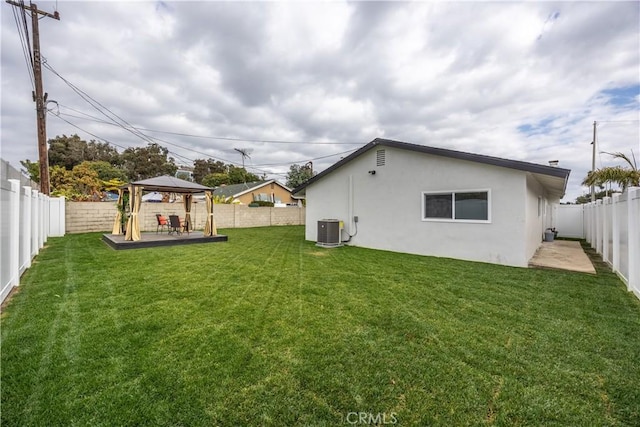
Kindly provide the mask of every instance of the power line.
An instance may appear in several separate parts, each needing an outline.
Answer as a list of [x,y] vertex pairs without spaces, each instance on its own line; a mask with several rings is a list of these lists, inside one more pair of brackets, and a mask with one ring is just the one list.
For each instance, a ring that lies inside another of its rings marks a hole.
[[[83,129],[59,116],[65,115],[87,120],[91,120],[110,125],[117,126],[129,132],[148,143],[154,143],[154,141],[160,141],[187,151],[203,155],[209,158],[214,158],[239,167],[239,163],[235,162],[190,148],[159,138],[147,135],[141,132],[141,130],[191,137],[213,139],[256,142],[273,143],[283,143],[290,144],[294,143],[303,144],[338,144],[361,145],[361,143],[340,143],[301,141],[258,140],[235,138],[203,136],[204,135],[192,135],[183,133],[154,130],[135,127],[64,77],[45,61],[44,63],[45,67],[59,78],[86,102],[111,121],[105,121],[96,117],[63,105],[63,107],[87,116],[88,118],[80,117],[58,112],[52,114],[69,124],[99,139],[107,141]],[[251,169],[264,173],[276,174],[268,170],[260,169],[264,166],[287,166],[302,162],[302,163],[336,156],[348,153],[356,150],[357,148],[342,152],[314,158],[291,162],[267,164],[263,165],[252,165]],[[172,151],[173,154],[184,159],[194,162],[195,161]],[[109,114],[104,111],[105,109]]]
[[[343,155],[354,151],[357,149],[354,149],[341,152],[309,159],[280,163],[253,165],[249,166],[248,169],[261,173],[286,177],[286,173],[275,172],[264,168],[270,166],[288,166],[294,164],[303,163]],[[212,159],[222,161],[225,163],[236,166],[240,166],[239,162],[230,161],[226,159],[215,156],[185,147],[179,145],[162,139],[151,137],[155,140],[179,147],[184,150],[204,155]],[[114,143],[91,132],[86,130],[75,124],[65,119],[59,115],[50,111],[50,113],[59,119],[79,130],[97,139],[125,150],[128,148]],[[194,163],[195,160],[179,154],[173,150],[168,151],[175,156]]]
[[260,167],[269,166],[274,166],[291,165],[300,163],[304,163],[317,160],[333,157],[350,153],[357,150],[359,148],[354,148],[356,149],[353,149],[341,152],[323,156],[318,157],[309,159],[296,161],[292,162],[282,163],[269,164],[265,164],[255,165]]
[[[226,163],[238,166],[241,164],[220,157],[214,156],[208,153],[204,153],[163,139],[146,135],[141,132],[132,132],[133,126],[118,116],[89,95],[85,92],[78,88],[72,83],[63,77],[54,69],[50,65],[45,63],[45,66],[68,85],[83,99],[107,118],[115,122],[114,125],[118,126],[134,134],[149,143],[153,143],[153,140],[160,141],[175,146],[184,150],[200,154],[212,158],[216,158]],[[87,99],[87,97],[100,106],[106,109],[129,126],[126,127],[116,121]],[[334,156],[346,153],[350,151],[354,151],[356,149],[344,152],[316,158],[301,160],[300,162],[306,162]],[[286,163],[263,165],[266,166],[287,166],[299,162],[288,162]],[[270,173],[272,172],[260,169],[261,165],[256,165],[251,168],[264,173]],[[100,120],[99,121],[107,124],[111,123]],[[216,138],[217,139],[228,139],[226,138]]]
[[123,150],[128,148],[115,143],[104,138],[98,136],[93,133],[82,128],[67,120],[54,113],[49,112],[52,114],[60,120],[61,120],[73,127],[89,135],[90,135],[99,140],[107,143],[116,147],[123,149]]
[[[184,150],[220,160],[233,165],[240,166],[240,163],[229,160],[203,152],[177,144],[167,140],[151,136],[149,138],[180,148]],[[356,150],[358,148],[354,149],[328,155],[304,160],[289,162],[253,165],[253,167],[276,166],[284,166],[327,158],[345,154]],[[117,126],[119,125],[96,118],[95,117],[79,111],[63,105],[61,105],[65,108],[76,111],[89,117],[94,117],[94,121],[113,126]],[[86,119],[83,117],[65,113],[58,113],[54,115],[72,117],[82,119]],[[176,134],[172,132],[165,132],[163,133]]]
[[362,145],[362,142],[339,142],[317,141],[296,141],[274,140],[243,138],[238,138],[214,136],[209,136],[189,134],[165,131],[142,128],[137,129],[152,132],[170,134],[178,136],[183,136],[187,137],[208,139],[233,141],[262,143],[281,144],[293,144],[316,145]]
[[[100,113],[119,126],[141,139],[147,142],[152,142],[149,137],[140,132],[136,131],[132,125],[95,99],[85,92],[63,77],[49,64],[45,60],[44,64],[46,68],[57,76],[84,100]],[[105,113],[105,109],[109,113]],[[110,113],[113,117],[109,115]]]
[[[33,72],[33,57],[31,51],[29,36],[28,32],[28,28],[24,22],[24,18],[22,24],[19,18],[17,8],[13,7],[12,10],[18,33],[22,50],[29,76],[30,83],[32,87],[32,90],[35,90],[35,78]],[[23,8],[22,11],[23,19],[26,12]]]
[[40,45],[39,28],[39,15],[58,20],[60,19],[58,12],[52,14],[38,9],[37,5],[31,3],[27,7],[23,0],[16,1],[10,0],[6,0],[6,2],[21,9],[22,13],[22,20],[27,41],[29,37],[26,15],[27,8],[31,14],[32,41],[33,51],[29,50],[29,57],[32,63],[34,88],[33,95],[33,99],[36,105],[37,147],[38,145],[40,177],[40,191],[45,195],[50,195],[50,183],[46,134],[46,110],[47,95],[44,91],[42,77],[42,58]]
[[[362,142],[339,142],[317,141],[296,141],[274,140],[224,137],[201,135],[183,133],[138,127],[132,127],[137,130],[150,132],[167,134],[186,137],[207,139],[246,142],[281,144],[292,144],[315,145],[362,145]],[[91,119],[101,123],[112,124],[83,112],[61,104],[62,107],[86,116],[85,120],[89,120]],[[70,115],[67,113],[61,113],[72,117],[81,118],[81,117]]]

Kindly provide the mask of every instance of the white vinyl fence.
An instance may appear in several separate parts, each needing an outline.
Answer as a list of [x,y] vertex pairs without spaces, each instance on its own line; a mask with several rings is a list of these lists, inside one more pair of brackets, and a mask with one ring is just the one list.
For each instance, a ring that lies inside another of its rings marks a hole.
[[31,261],[39,252],[50,236],[63,236],[65,229],[65,198],[51,198],[32,188],[33,184],[5,161],[0,161],[1,168],[0,177],[0,203],[2,221],[0,221],[0,302],[4,301],[14,287],[19,285],[20,277],[31,265]]
[[[577,237],[584,238],[603,258],[626,284],[628,289],[640,299],[640,187],[631,187],[626,192],[583,205],[560,205],[558,213],[558,232],[561,237]],[[577,223],[583,223],[583,234],[578,237],[575,227]],[[568,233],[563,233],[563,223],[567,228]]]

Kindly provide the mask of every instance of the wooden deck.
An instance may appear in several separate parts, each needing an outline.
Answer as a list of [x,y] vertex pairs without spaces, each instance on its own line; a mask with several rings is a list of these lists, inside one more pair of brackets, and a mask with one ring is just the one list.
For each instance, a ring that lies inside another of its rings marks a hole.
[[201,231],[191,231],[193,232],[178,234],[174,233],[170,234],[166,233],[142,233],[140,241],[125,241],[125,235],[104,234],[102,240],[111,247],[116,250],[148,248],[153,247],[182,245],[193,244],[224,242],[228,241],[228,236],[224,235],[207,236]]

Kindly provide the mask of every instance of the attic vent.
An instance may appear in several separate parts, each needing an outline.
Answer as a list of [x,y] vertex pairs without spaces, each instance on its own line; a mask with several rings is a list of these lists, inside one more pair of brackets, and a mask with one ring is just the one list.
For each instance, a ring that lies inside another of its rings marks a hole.
[[385,149],[378,149],[376,153],[376,165],[379,166],[384,166],[386,161]]

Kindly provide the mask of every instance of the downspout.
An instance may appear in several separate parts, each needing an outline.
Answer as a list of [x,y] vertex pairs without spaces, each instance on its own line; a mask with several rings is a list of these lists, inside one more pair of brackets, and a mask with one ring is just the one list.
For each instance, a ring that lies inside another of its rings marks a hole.
[[[342,240],[343,243],[347,243],[351,241],[351,240],[357,233],[357,224],[354,225],[354,194],[353,175],[349,175],[348,184],[348,221],[345,221],[345,223],[349,224],[348,232],[345,233],[349,236],[347,240]],[[350,231],[354,229],[355,228],[354,234],[350,234]]]

